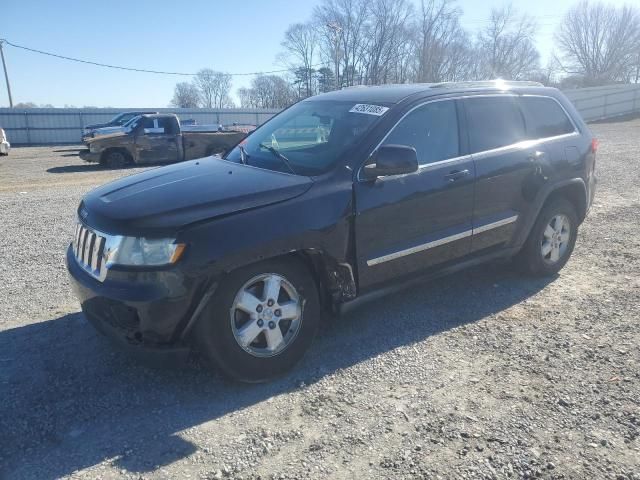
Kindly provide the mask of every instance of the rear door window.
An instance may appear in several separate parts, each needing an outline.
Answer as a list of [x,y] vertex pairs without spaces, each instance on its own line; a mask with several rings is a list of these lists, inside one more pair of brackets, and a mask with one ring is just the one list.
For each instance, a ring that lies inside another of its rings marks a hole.
[[525,97],[519,99],[525,118],[528,139],[537,139],[557,136],[574,132],[574,127],[564,111],[558,103],[551,98],[543,97]]
[[162,117],[157,119],[158,124],[158,128],[164,129],[164,133],[172,135],[177,133],[177,127],[176,123],[173,118],[166,117]]
[[147,129],[151,129],[155,128],[156,124],[153,118],[145,117],[144,117],[142,121],[142,128]]
[[416,149],[419,164],[423,165],[459,156],[459,141],[456,105],[454,100],[433,102],[420,106],[407,115],[392,131],[386,139],[383,144],[387,145],[392,144],[410,146]]
[[521,113],[513,97],[488,97],[468,98],[464,100],[467,117],[468,131],[471,153],[475,153],[494,149],[518,143],[526,138],[524,121]]

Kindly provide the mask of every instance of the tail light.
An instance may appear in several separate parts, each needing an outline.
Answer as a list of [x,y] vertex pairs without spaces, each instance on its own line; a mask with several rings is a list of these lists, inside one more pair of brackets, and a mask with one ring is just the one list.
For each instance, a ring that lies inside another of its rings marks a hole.
[[596,153],[598,149],[599,145],[599,141],[595,138],[593,138],[591,142],[591,151],[594,153]]

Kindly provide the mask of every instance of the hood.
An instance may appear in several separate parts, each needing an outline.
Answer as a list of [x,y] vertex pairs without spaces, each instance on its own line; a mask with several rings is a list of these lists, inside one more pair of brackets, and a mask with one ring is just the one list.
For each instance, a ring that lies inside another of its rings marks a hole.
[[119,135],[129,133],[130,129],[120,126],[114,127],[106,127],[95,129],[92,133],[94,138],[102,137],[107,136]]
[[110,126],[110,124],[108,123],[102,123],[98,124],[92,124],[84,126],[85,131],[86,130],[91,130],[106,127]]
[[79,208],[78,214],[90,226],[106,233],[129,235],[160,235],[167,232],[174,232],[189,224],[272,204],[293,198],[307,191],[313,183],[309,177],[291,175],[230,162],[214,157],[208,157],[150,170],[126,177],[99,187],[86,195]]

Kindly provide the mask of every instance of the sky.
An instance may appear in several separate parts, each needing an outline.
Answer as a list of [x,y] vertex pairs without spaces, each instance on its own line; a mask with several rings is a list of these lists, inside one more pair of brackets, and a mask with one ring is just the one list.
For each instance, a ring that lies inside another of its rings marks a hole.
[[[66,56],[115,65],[147,69],[190,73],[206,68],[233,73],[269,71],[284,68],[277,60],[284,32],[290,24],[309,20],[314,7],[322,0],[189,0],[185,1],[153,0],[68,1],[62,0],[0,0],[0,37],[17,44]],[[70,62],[4,46],[14,103],[30,101],[39,104],[110,107],[166,107],[171,99],[175,83],[192,79],[188,77],[130,72]],[[544,63],[554,49],[553,34],[564,13],[576,0],[513,0],[513,4],[520,11],[535,17],[538,22],[537,43]],[[463,11],[462,23],[465,28],[475,30],[485,25],[491,8],[505,5],[504,0],[458,0],[457,4]],[[250,83],[252,76],[233,76],[233,92]],[[0,75],[0,107],[9,105],[4,79]],[[610,0],[606,3],[622,5],[625,0]]]

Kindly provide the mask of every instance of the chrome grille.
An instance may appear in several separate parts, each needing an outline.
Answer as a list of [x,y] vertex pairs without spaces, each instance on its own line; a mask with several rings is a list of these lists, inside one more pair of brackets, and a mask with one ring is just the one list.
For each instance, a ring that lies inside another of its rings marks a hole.
[[105,251],[106,243],[106,237],[92,230],[80,223],[77,223],[73,245],[74,254],[77,261],[85,270],[93,276],[101,281],[105,279],[106,273]]

